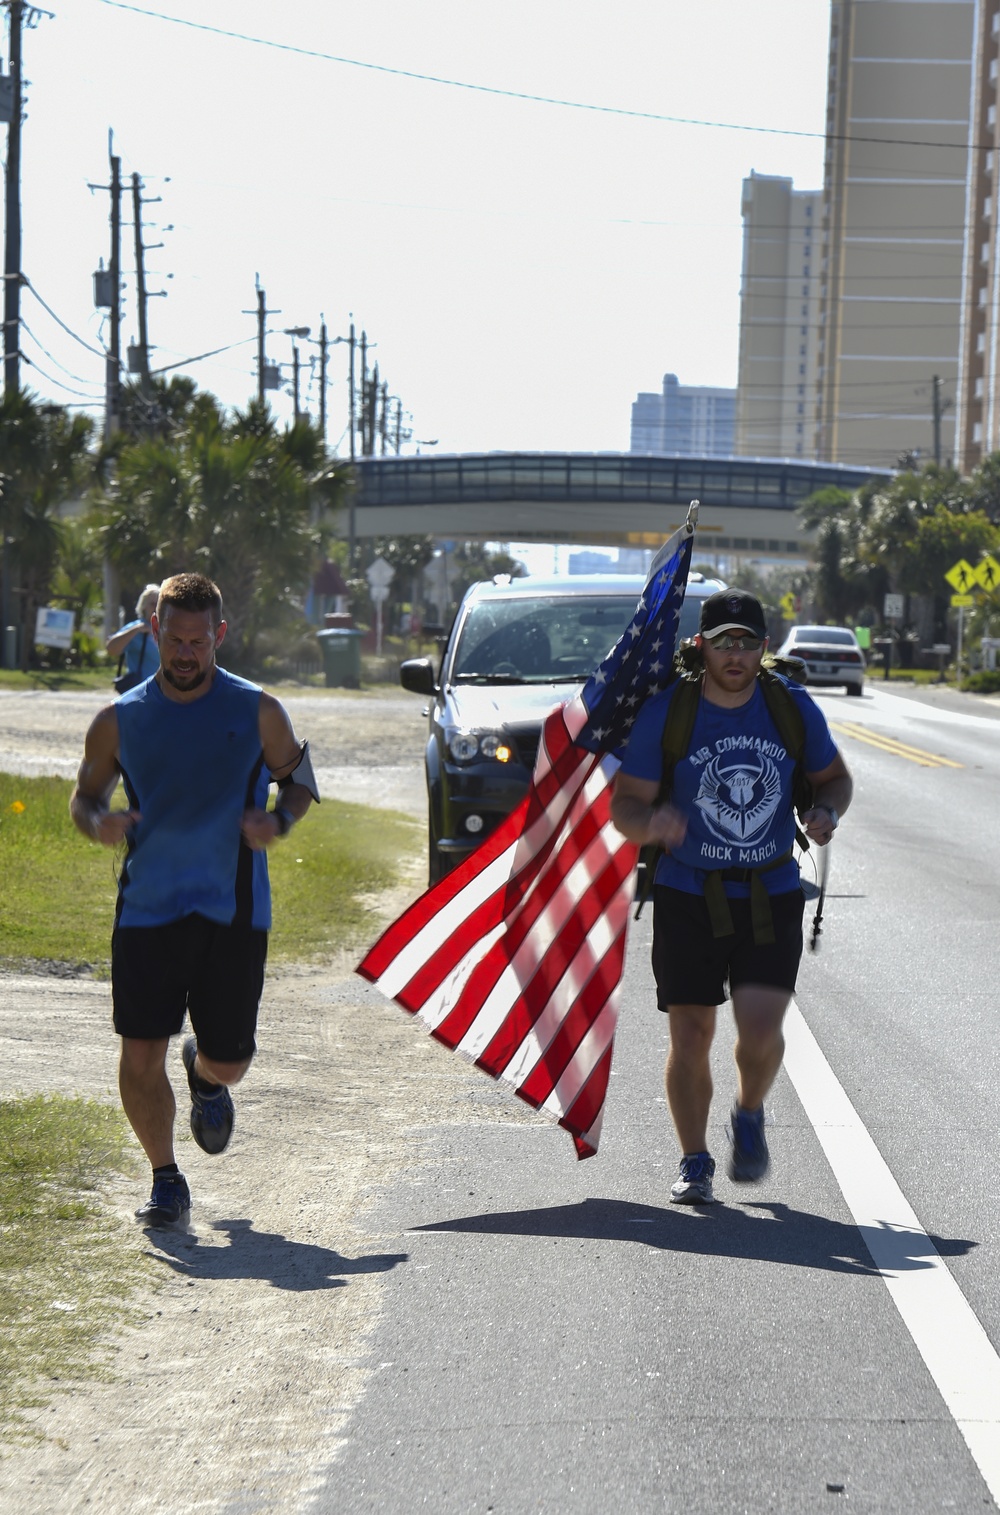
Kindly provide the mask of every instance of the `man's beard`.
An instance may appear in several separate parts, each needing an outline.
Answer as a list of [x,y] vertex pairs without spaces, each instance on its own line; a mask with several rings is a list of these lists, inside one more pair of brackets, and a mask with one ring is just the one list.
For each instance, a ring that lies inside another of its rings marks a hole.
[[192,690],[201,686],[208,676],[209,669],[200,669],[195,676],[185,675],[183,683],[179,677],[175,676],[168,667],[162,666],[161,671],[166,681],[183,692]]

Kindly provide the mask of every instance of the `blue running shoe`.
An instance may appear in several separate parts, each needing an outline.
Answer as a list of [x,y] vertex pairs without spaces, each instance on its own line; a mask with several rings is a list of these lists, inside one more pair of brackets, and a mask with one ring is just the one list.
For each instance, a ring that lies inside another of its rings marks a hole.
[[214,1086],[217,1092],[208,1092],[193,1072],[197,1050],[196,1037],[190,1036],[183,1043],[182,1056],[188,1079],[192,1104],[190,1119],[191,1129],[197,1143],[205,1152],[214,1155],[222,1152],[229,1143],[234,1124],[234,1104],[228,1088],[223,1085]]
[[755,1183],[764,1178],[769,1170],[770,1158],[764,1130],[765,1118],[763,1105],[756,1111],[747,1111],[735,1103],[730,1116],[727,1134],[730,1145],[728,1176],[735,1183]]
[[191,1195],[183,1173],[175,1176],[154,1177],[150,1199],[135,1212],[136,1218],[151,1226],[167,1226],[176,1225],[186,1219],[191,1207]]
[[716,1165],[708,1152],[682,1155],[680,1166],[680,1176],[671,1188],[670,1199],[672,1203],[692,1205],[710,1204],[714,1202],[712,1182]]

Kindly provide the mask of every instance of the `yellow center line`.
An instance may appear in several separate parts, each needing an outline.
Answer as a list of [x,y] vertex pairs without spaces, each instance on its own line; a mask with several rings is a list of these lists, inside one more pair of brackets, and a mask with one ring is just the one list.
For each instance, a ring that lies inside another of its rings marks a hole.
[[856,723],[841,723],[829,722],[831,729],[844,735],[849,736],[885,751],[914,762],[922,766],[964,768],[963,764],[936,754],[932,754],[922,749],[899,742],[894,739],[875,733]]

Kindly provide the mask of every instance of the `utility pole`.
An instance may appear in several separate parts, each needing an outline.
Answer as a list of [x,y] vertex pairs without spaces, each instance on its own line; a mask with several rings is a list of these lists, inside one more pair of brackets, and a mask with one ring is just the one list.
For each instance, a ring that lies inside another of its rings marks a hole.
[[109,347],[107,356],[106,387],[105,437],[109,439],[118,428],[119,420],[120,373],[121,275],[120,265],[121,217],[121,159],[112,152],[112,135],[109,130],[109,152],[111,176],[110,190],[111,198],[110,218],[111,240],[109,272],[111,288]]
[[367,438],[366,429],[368,372],[367,367],[367,334],[363,328],[360,341],[361,364],[360,369],[360,409],[359,428],[361,440],[361,455],[366,457],[368,451],[366,443]]
[[297,426],[300,419],[300,358],[297,343],[293,340],[292,350],[293,356],[293,410],[294,422]]
[[381,386],[381,401],[379,417],[380,452],[383,457],[387,454],[388,436],[388,385],[386,381]]
[[266,306],[266,295],[259,281],[259,276],[255,276],[257,299],[257,349],[258,371],[258,400],[263,406],[265,395],[265,332],[267,311]]
[[4,391],[11,394],[19,388],[19,359],[21,260],[20,152],[22,107],[22,26],[24,15],[24,0],[8,0],[10,36],[9,67],[13,97],[11,118],[8,127],[5,198],[4,317]]
[[326,435],[326,396],[327,374],[327,349],[328,345],[327,330],[325,319],[321,315],[321,323],[319,343],[320,347],[320,384],[319,423],[321,439],[325,449]]
[[932,408],[933,430],[933,451],[935,463],[939,468],[941,464],[941,423],[943,409],[941,395],[941,381],[939,376],[935,375],[932,378]]
[[141,389],[147,399],[151,397],[152,391],[149,363],[147,312],[147,297],[144,266],[144,251],[142,237],[142,212],[141,183],[138,173],[133,173],[131,179],[132,191],[136,277],[137,312],[139,343],[139,372]]
[[[356,457],[355,376],[355,351],[356,343],[355,326],[352,318],[350,324],[349,335],[349,453],[352,464]],[[351,511],[351,519],[353,524],[353,505]],[[352,552],[353,550],[353,526],[352,528]]]
[[378,421],[379,367],[377,361],[374,366],[371,379],[368,386],[367,405],[367,456],[374,456]]

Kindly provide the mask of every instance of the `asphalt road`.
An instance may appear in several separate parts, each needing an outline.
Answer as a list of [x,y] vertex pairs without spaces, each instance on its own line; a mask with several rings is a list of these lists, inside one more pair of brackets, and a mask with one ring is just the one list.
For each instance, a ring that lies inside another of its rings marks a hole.
[[[648,919],[633,928],[612,1085],[599,1157],[577,1164],[568,1136],[536,1120],[484,1123],[483,1110],[512,1096],[482,1079],[475,1120],[437,1128],[367,1217],[370,1233],[406,1259],[389,1278],[366,1391],[314,1507],[321,1512],[573,1512],[640,1511],[755,1512],[984,1510],[1000,1496],[1000,1206],[1000,1053],[995,1023],[1000,964],[996,919],[1000,885],[1000,709],[961,697],[903,695],[875,688],[862,700],[818,694],[857,779],[857,799],[833,846],[824,934],[802,968],[787,1061],[770,1101],[773,1173],[752,1191],[717,1182],[718,1205],[701,1213],[666,1204],[677,1158],[661,1089],[666,1027],[652,1006]],[[715,1152],[732,1092],[730,1019],[724,1008],[716,1048]]]

